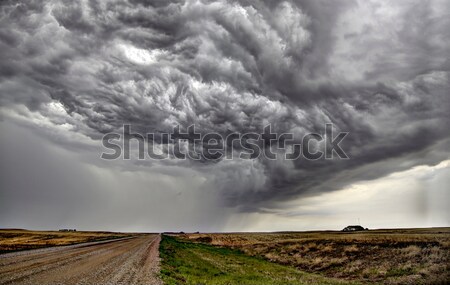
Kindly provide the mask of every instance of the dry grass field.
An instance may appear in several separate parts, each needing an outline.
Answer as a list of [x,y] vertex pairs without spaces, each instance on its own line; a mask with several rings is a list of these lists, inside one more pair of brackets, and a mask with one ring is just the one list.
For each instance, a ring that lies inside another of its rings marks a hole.
[[262,257],[273,262],[294,267],[304,271],[321,274],[325,276],[362,282],[390,284],[450,284],[449,266],[450,262],[450,228],[433,228],[429,229],[412,229],[374,230],[350,233],[338,232],[297,232],[275,233],[240,233],[218,234],[186,234],[180,236],[191,241],[239,249],[248,255]]
[[161,260],[161,277],[165,285],[178,285],[182,284],[199,285],[226,285],[235,284],[258,285],[262,284],[267,285],[278,285],[282,284],[297,285],[310,285],[321,284],[325,285],[352,284],[360,284],[357,282],[351,282],[346,280],[326,277],[319,274],[308,273],[289,266],[283,265],[268,261],[260,257],[254,256],[250,256],[239,250],[226,247],[222,247],[214,246],[202,243],[194,242],[171,235],[163,235],[159,248]]
[[18,229],[0,229],[0,253],[3,253],[21,250],[41,248],[52,246],[69,245],[86,242],[101,241],[103,240],[120,238],[129,236],[131,234],[106,232],[84,232],[80,231],[74,232],[44,231],[34,231]]

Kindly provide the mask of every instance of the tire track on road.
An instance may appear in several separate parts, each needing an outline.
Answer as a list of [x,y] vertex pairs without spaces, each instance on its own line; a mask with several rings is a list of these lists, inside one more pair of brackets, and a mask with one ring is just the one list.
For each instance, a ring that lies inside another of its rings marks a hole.
[[120,240],[82,245],[64,247],[43,249],[0,256],[0,284],[128,284],[163,284],[158,276],[159,270],[159,254],[158,249],[161,235],[143,235],[132,239]]

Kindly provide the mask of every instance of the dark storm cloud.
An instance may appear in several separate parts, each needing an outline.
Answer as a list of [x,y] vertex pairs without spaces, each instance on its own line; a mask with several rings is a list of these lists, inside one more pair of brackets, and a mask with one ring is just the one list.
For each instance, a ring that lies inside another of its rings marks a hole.
[[[447,127],[450,122],[449,75],[450,41],[446,33],[450,28],[450,22],[443,11],[450,11],[449,3],[445,1],[410,1],[390,5],[383,2],[343,1],[46,1],[2,2],[0,26],[0,78],[1,106],[16,113],[20,105],[40,114],[56,125],[68,124],[76,132],[98,141],[103,133],[120,130],[124,123],[132,124],[134,132],[169,131],[177,124],[184,126],[195,124],[198,131],[205,132],[214,131],[219,133],[260,131],[265,124],[271,123],[275,131],[303,134],[310,132],[323,133],[325,123],[333,122],[338,130],[350,133],[343,146],[351,160],[279,162],[260,159],[250,165],[246,162],[224,161],[213,166],[183,162],[183,166],[203,169],[224,198],[226,205],[239,207],[242,211],[254,211],[294,197],[335,190],[362,179],[372,179],[422,163],[434,164],[445,158],[449,136]],[[353,18],[352,12],[359,9],[366,14]],[[50,108],[54,103],[61,104],[63,111]],[[386,15],[394,15],[395,20],[382,18]]]

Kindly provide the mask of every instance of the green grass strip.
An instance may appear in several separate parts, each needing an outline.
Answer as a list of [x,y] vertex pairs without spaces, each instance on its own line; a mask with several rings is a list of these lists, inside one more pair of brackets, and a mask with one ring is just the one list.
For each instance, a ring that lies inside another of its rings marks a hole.
[[350,284],[348,282],[324,277],[319,275],[303,272],[291,267],[277,264],[268,261],[261,258],[248,256],[238,250],[233,249],[183,241],[174,237],[163,235],[160,247],[161,267],[161,276],[165,284],[267,284],[265,285],[275,284]]

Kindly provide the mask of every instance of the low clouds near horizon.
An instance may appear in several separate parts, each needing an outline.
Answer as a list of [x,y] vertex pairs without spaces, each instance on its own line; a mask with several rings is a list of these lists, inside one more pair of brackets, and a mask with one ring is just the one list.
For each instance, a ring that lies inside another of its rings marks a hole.
[[[92,229],[99,225],[111,230],[214,230],[338,228],[350,218],[365,216],[369,225],[383,227],[383,213],[397,213],[390,226],[427,226],[450,225],[450,214],[439,201],[448,198],[450,135],[448,128],[450,121],[450,18],[450,3],[444,0],[370,1],[130,1],[3,1],[0,5],[0,105],[1,153],[0,226],[63,227],[67,224]],[[225,160],[215,163],[188,161],[104,161],[100,159],[102,134],[120,131],[124,123],[131,124],[136,132],[167,132],[177,124],[186,127],[193,124],[199,132],[258,132],[269,123],[277,133],[323,133],[325,123],[333,123],[337,130],[349,132],[342,146],[351,159],[308,161],[301,158],[295,161],[258,159],[252,160]],[[375,197],[407,201],[401,211]],[[361,193],[372,193],[373,200]]]

